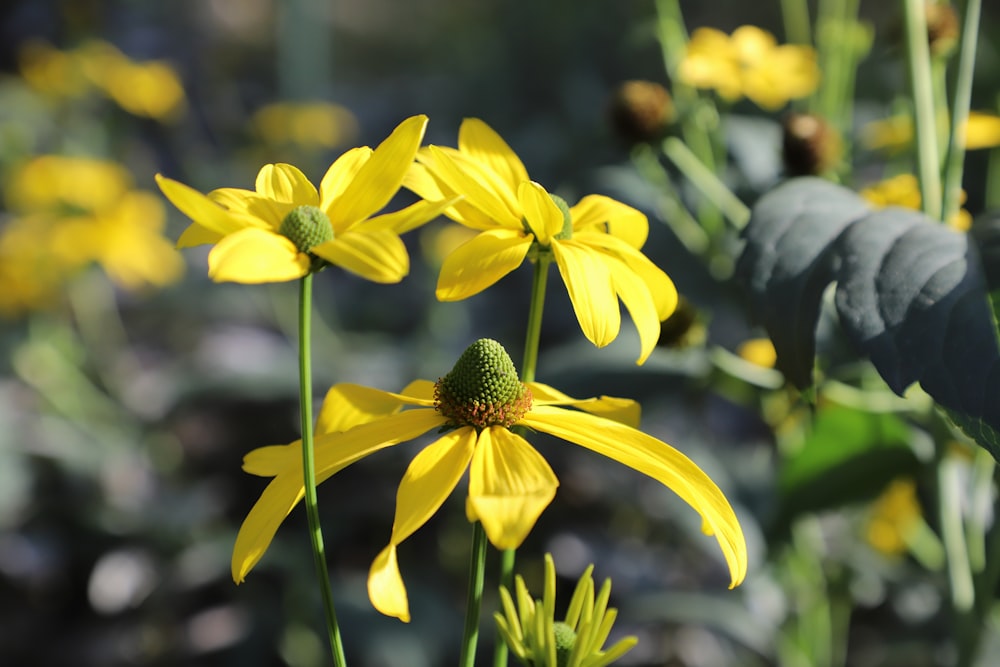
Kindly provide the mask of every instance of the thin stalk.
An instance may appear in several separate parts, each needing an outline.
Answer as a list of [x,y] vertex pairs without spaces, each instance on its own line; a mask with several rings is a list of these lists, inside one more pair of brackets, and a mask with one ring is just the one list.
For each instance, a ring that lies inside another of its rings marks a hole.
[[808,3],[804,0],[781,0],[781,9],[786,41],[790,43],[808,45],[812,42]]
[[930,54],[927,38],[927,28],[925,12],[925,0],[903,0],[906,35],[906,49],[913,101],[918,165],[917,169],[921,192],[923,210],[930,218],[941,219],[942,188],[940,174],[940,162],[933,91]]
[[975,593],[963,523],[961,508],[962,502],[962,484],[957,463],[946,455],[938,461],[938,496],[941,529],[946,555],[946,559],[951,595],[952,609],[961,615],[970,611],[975,601]]
[[944,169],[944,186],[942,212],[944,220],[949,220],[959,211],[966,139],[966,126],[970,108],[973,74],[978,37],[978,28],[981,11],[981,0],[967,0],[965,4],[963,25],[957,74],[951,111],[951,123]]
[[669,137],[663,143],[663,152],[702,193],[710,201],[714,202],[736,230],[742,229],[750,219],[750,209],[737,197],[729,189],[683,142],[675,137]]
[[304,485],[304,500],[306,507],[312,548],[324,609],[331,654],[336,667],[345,667],[346,661],[334,607],[319,516],[314,454],[312,404],[311,351],[311,322],[312,274],[308,274],[300,280],[299,311],[299,379]]
[[466,617],[463,632],[462,650],[459,663],[460,667],[474,667],[479,632],[482,596],[484,586],[487,537],[481,523],[477,521],[473,526],[472,552],[470,556],[469,581]]
[[[548,271],[552,258],[541,253],[535,262],[523,360],[520,374],[522,382],[534,382],[536,373],[541,327],[547,283]],[[516,549],[507,549],[502,552],[501,561],[500,585],[513,591],[513,573],[516,557]],[[494,667],[505,667],[508,663],[508,647],[498,633],[495,646],[493,663]]]
[[[979,573],[975,580],[975,603],[972,609],[955,620],[958,624],[956,635],[958,647],[957,667],[970,667],[974,664],[988,616],[993,606],[997,584],[1000,579],[1000,527],[995,520],[986,545],[986,561],[984,570]],[[996,469],[995,483],[1000,483],[1000,469]],[[1000,502],[994,505],[994,517],[1000,510]]]

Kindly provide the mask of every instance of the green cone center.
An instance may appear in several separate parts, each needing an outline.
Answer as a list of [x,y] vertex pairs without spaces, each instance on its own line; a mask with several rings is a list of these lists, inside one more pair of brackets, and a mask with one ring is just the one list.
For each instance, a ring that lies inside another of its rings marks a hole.
[[290,239],[300,252],[307,253],[314,247],[328,241],[332,240],[334,236],[332,226],[328,217],[323,211],[314,206],[303,205],[294,209],[286,215],[278,231],[282,235]]
[[490,339],[480,339],[468,347],[460,357],[451,371],[435,384],[435,407],[454,426],[473,426],[479,429],[497,425],[509,427],[516,423],[530,409],[532,401],[531,392],[520,381],[513,363],[505,349],[497,341]]
[[558,621],[553,624],[554,638],[556,649],[556,657],[557,667],[566,667],[568,662],[577,638],[575,631],[567,623]]

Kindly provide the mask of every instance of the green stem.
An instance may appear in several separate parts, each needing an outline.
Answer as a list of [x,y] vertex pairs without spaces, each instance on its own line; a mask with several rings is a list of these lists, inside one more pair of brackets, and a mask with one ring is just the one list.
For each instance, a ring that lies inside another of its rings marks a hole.
[[[463,633],[462,650],[459,663],[460,667],[474,667],[479,631],[482,596],[484,585],[487,537],[481,523],[477,521],[473,526],[472,552],[470,556],[469,581],[466,617]],[[502,644],[502,639],[497,641]]]
[[737,197],[729,189],[683,142],[675,137],[668,137],[663,144],[663,152],[702,193],[710,201],[715,202],[719,209],[736,229],[742,229],[750,219],[750,209]]
[[[994,522],[987,545],[985,569],[975,578],[975,604],[967,613],[958,615],[955,621],[958,625],[956,636],[958,647],[957,667],[970,667],[974,664],[983,632],[986,626],[986,620],[993,607],[997,584],[1000,579],[1000,527]],[[1000,468],[996,468],[995,482],[1000,484]],[[1000,510],[1000,503],[995,503],[994,508],[994,517]]]
[[807,45],[811,44],[811,31],[808,6],[806,0],[781,0],[781,8],[786,41],[790,43]]
[[951,596],[952,608],[960,615],[970,611],[975,601],[973,578],[970,566],[961,510],[962,500],[962,482],[957,462],[945,455],[938,461],[938,495],[941,530],[945,549]]
[[945,165],[942,213],[944,220],[949,220],[959,211],[960,205],[966,137],[966,125],[970,109],[973,73],[977,48],[978,28],[981,11],[981,0],[967,0],[965,7],[959,61],[951,112],[951,121]]
[[[523,359],[520,373],[522,382],[534,382],[536,373],[541,327],[549,268],[552,258],[541,253],[534,263],[533,280]],[[502,552],[500,580],[500,585],[513,591],[513,572],[516,555],[516,549],[507,549]],[[494,667],[503,667],[507,665],[508,647],[501,637],[497,635],[493,663]]]
[[710,239],[705,231],[684,205],[661,161],[647,144],[636,145],[631,154],[633,164],[641,177],[654,188],[658,196],[655,205],[657,214],[670,229],[688,252],[697,257],[704,257],[710,248]]
[[915,135],[918,157],[918,176],[920,184],[923,211],[931,218],[941,219],[942,190],[940,176],[940,163],[930,57],[927,35],[927,28],[925,12],[925,0],[903,0],[906,34],[907,56],[913,101],[915,124]]
[[311,349],[311,320],[312,274],[308,274],[300,280],[299,313],[299,379],[304,485],[304,500],[306,507],[312,548],[325,614],[329,642],[334,664],[338,667],[343,667],[346,663],[334,606],[319,516],[314,455],[312,406]]

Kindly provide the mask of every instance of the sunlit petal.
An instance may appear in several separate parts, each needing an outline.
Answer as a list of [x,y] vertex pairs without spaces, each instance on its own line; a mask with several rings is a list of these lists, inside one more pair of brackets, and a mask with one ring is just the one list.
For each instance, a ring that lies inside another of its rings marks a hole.
[[608,268],[599,252],[584,245],[569,241],[554,241],[552,247],[559,271],[566,286],[576,315],[585,336],[598,347],[603,347],[615,339],[620,329],[620,309]]
[[410,619],[407,594],[398,565],[396,545],[389,544],[375,559],[370,569],[368,580],[368,589],[369,597],[374,607],[381,613],[408,623]]
[[365,222],[365,230],[385,230],[400,234],[410,231],[438,217],[453,205],[459,198],[458,197],[439,201],[419,201],[405,208],[395,212],[374,217]]
[[[403,185],[424,199],[431,201],[439,201],[452,198],[461,195],[445,185],[432,175],[428,165],[433,163],[433,159],[427,148],[422,148],[418,153],[417,159],[427,163],[414,162],[404,179]],[[463,196],[450,207],[444,210],[444,214],[451,219],[465,226],[479,230],[497,229],[498,223],[473,206]]]
[[385,230],[375,230],[369,231],[358,229],[339,234],[332,240],[313,247],[312,253],[332,263],[371,281],[379,283],[397,283],[409,273],[409,258],[406,248],[398,234]]
[[182,233],[176,244],[178,248],[183,248],[216,243],[223,238],[223,235],[202,226],[196,223],[192,223]]
[[278,202],[287,204],[316,206],[319,202],[316,188],[299,169],[289,164],[266,164],[259,170],[256,181],[256,190],[259,195]]
[[201,193],[179,182],[156,174],[156,181],[164,195],[183,213],[199,225],[222,236],[234,233],[248,226],[246,221],[235,216],[229,215],[225,209]]
[[255,192],[236,188],[218,188],[208,193],[209,198],[227,209],[231,216],[238,217],[246,220],[248,225],[257,226],[277,232],[288,213],[299,204],[292,202],[281,202],[261,195]]
[[522,182],[529,180],[528,173],[520,159],[504,140],[493,129],[480,119],[467,117],[461,124],[458,139],[458,149],[488,166],[488,168],[498,174],[508,185],[512,193],[517,192],[518,185]]
[[242,469],[247,473],[259,476],[273,477],[298,465],[295,457],[301,458],[302,453],[300,439],[295,442],[283,445],[269,445],[252,450],[244,456]]
[[301,474],[296,478],[295,473],[285,473],[272,480],[251,509],[240,528],[234,545],[231,563],[231,571],[233,579],[237,584],[243,582],[246,576],[259,561],[271,543],[280,525],[305,494]]
[[731,572],[731,587],[738,585],[745,578],[747,567],[747,553],[745,539],[732,507],[716,484],[693,462],[683,454],[666,444],[637,430],[584,413],[548,406],[535,406],[519,423],[577,444],[617,461],[657,480],[671,489],[700,513],[706,525],[716,537]]
[[522,229],[520,214],[515,208],[514,193],[501,192],[507,185],[497,186],[497,177],[484,170],[480,164],[454,150],[449,151],[437,146],[428,146],[428,153],[431,159],[424,162],[434,175],[455,193],[464,195],[465,201],[501,226],[511,229]]
[[640,211],[608,197],[600,195],[589,195],[580,200],[570,211],[575,231],[580,231],[597,226],[601,231],[621,239],[637,250],[643,246],[648,236],[648,218]]
[[521,544],[541,514],[554,498],[558,481],[545,459],[524,439],[502,427],[490,427],[481,431],[470,470],[468,508],[481,523],[490,541],[499,549],[514,549]]
[[398,411],[405,405],[432,405],[431,401],[406,400],[399,394],[395,394],[355,384],[339,383],[331,387],[325,396],[317,418],[315,431],[316,435],[347,430],[359,424],[370,422]]
[[499,229],[480,233],[448,255],[442,265],[436,292],[437,298],[442,301],[454,301],[461,300],[478,293],[490,286],[521,265],[531,246],[532,237],[516,230]]
[[639,333],[641,349],[637,364],[644,363],[655,347],[660,335],[661,327],[655,302],[648,286],[625,262],[610,255],[605,255],[615,290],[629,312]]
[[525,181],[520,184],[518,191],[518,199],[526,221],[541,245],[546,247],[550,244],[553,237],[562,231],[564,220],[562,212],[542,186],[532,181]]
[[349,229],[353,223],[366,219],[386,206],[399,189],[421,143],[428,120],[426,115],[418,115],[409,118],[398,125],[386,140],[380,144],[342,192],[335,205],[327,211],[335,231]]
[[607,234],[587,232],[573,236],[575,242],[615,252],[646,283],[656,305],[658,317],[662,321],[671,315],[676,308],[678,301],[678,293],[670,277],[642,253],[620,239]]
[[548,385],[536,382],[529,382],[525,384],[531,389],[533,398],[533,405],[556,405],[574,407],[624,424],[635,428],[639,426],[641,414],[641,405],[633,399],[604,396],[598,398],[578,399],[569,396]]
[[256,228],[248,228],[227,236],[218,242],[208,256],[209,277],[218,282],[233,282],[253,284],[290,281],[308,274],[310,261],[307,255],[298,252],[294,244],[284,236]]
[[[333,207],[346,188],[353,180],[361,168],[370,158],[373,152],[370,147],[364,146],[349,150],[343,154],[329,167],[320,184],[320,208],[329,216]],[[340,231],[336,226],[334,231]]]

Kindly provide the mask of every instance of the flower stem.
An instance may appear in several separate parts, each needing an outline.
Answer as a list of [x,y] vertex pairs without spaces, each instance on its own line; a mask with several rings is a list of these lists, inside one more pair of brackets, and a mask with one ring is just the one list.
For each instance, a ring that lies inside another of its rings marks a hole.
[[726,186],[687,146],[683,141],[672,136],[663,142],[663,152],[705,196],[707,200],[712,201],[729,220],[735,230],[742,229],[750,219],[750,209],[737,197]]
[[942,211],[944,220],[949,220],[959,212],[966,137],[966,125],[968,118],[971,98],[973,74],[981,9],[981,0],[967,0],[965,7],[958,69],[951,112],[951,122],[945,167],[944,183],[944,197]]
[[[531,382],[535,380],[542,319],[547,282],[548,270],[551,263],[551,258],[543,254],[535,261],[531,297],[524,350],[523,361],[520,372],[521,382]],[[513,590],[513,573],[516,555],[516,549],[507,549],[502,552],[501,562],[500,585],[509,590]],[[501,636],[497,634],[493,663],[494,667],[506,667],[508,660],[508,646]]]
[[332,657],[336,667],[344,667],[346,662],[334,607],[319,516],[316,483],[313,435],[311,362],[311,311],[312,275],[308,274],[300,280],[299,326],[299,353],[300,409],[302,440],[304,485],[304,501],[306,507],[313,554],[323,602]]
[[942,189],[941,185],[939,152],[929,47],[927,40],[927,29],[924,0],[904,0],[907,55],[913,100],[918,161],[918,175],[920,184],[923,212],[932,218],[941,219]]
[[467,607],[459,667],[474,667],[479,631],[481,606],[485,575],[486,547],[487,542],[486,535],[481,523],[477,521],[473,526],[472,552],[470,557],[469,580]]

